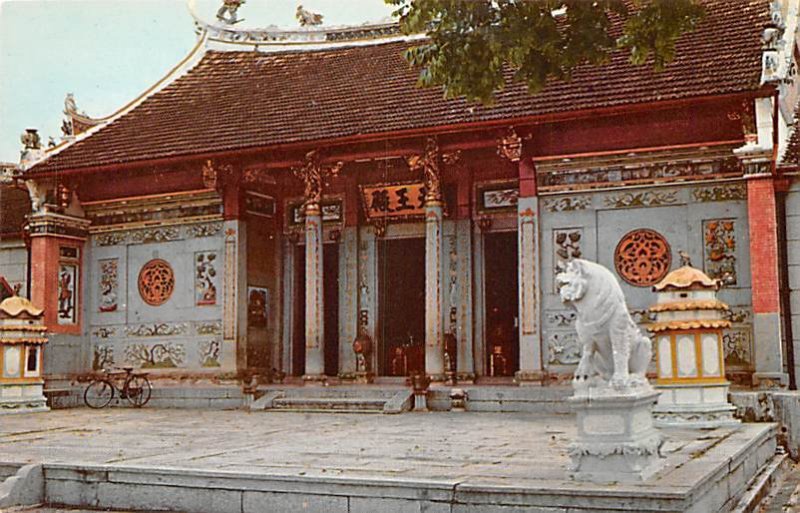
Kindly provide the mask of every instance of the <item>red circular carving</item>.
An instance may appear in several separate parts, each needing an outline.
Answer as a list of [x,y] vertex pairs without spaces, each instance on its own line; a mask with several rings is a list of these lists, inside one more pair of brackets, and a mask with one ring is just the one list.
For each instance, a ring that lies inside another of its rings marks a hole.
[[169,299],[174,290],[175,282],[174,273],[171,267],[166,261],[159,259],[153,259],[145,264],[140,271],[138,278],[138,286],[140,295],[145,302],[150,305],[155,306],[161,305]]
[[649,286],[659,282],[669,271],[671,264],[671,249],[666,239],[660,233],[647,229],[637,229],[626,234],[617,245],[614,255],[614,262],[617,273],[629,284],[642,287]]

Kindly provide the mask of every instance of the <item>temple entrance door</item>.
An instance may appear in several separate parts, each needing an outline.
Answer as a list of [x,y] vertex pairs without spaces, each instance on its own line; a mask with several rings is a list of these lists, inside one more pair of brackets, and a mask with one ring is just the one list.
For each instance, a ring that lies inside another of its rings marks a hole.
[[512,376],[519,368],[518,295],[518,249],[517,232],[495,232],[484,235],[484,247],[485,311],[486,368],[488,376]]
[[[339,264],[339,244],[326,244],[323,249],[324,307],[325,339],[324,344],[325,375],[334,376],[338,375],[339,357],[339,324],[338,320]],[[305,246],[296,246],[294,266],[295,270],[294,295],[292,369],[292,376],[302,376],[305,371]]]
[[378,356],[380,376],[404,376],[417,372],[424,373],[425,367],[425,240],[421,238],[385,239],[379,245],[380,303]]

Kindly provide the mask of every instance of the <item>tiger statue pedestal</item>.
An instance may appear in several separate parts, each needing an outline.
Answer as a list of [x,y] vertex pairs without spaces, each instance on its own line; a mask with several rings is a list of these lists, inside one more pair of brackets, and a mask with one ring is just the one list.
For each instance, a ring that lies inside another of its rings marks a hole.
[[574,395],[568,399],[577,416],[578,430],[577,439],[569,448],[572,463],[569,470],[573,479],[600,483],[617,482],[639,482],[647,479],[658,471],[666,461],[659,455],[663,440],[653,423],[652,409],[659,395],[650,385],[645,374],[651,358],[651,341],[642,335],[629,314],[621,288],[614,275],[602,265],[574,258],[556,278],[562,302],[573,307],[577,313],[576,330],[583,352],[573,379]]

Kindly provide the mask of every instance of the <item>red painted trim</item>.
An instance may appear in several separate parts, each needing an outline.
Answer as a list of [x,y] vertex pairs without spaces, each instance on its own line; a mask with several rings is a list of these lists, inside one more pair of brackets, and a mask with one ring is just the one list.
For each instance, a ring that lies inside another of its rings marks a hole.
[[532,157],[533,162],[544,162],[569,158],[585,158],[623,154],[632,153],[641,153],[691,148],[723,146],[744,143],[743,136],[741,139],[709,142],[680,144],[651,147],[619,149],[603,151],[549,156],[537,157]]
[[521,159],[518,166],[519,174],[519,195],[521,198],[526,197],[534,197],[538,195],[536,173],[534,163],[529,159]]
[[261,153],[271,150],[301,149],[320,145],[328,147],[350,144],[354,142],[372,142],[392,138],[422,136],[434,134],[461,133],[487,128],[494,128],[512,125],[537,124],[559,121],[576,120],[594,117],[641,112],[649,112],[681,106],[719,101],[765,97],[773,94],[773,87],[766,87],[759,90],[719,95],[711,95],[659,102],[653,102],[622,106],[599,108],[513,118],[507,118],[471,123],[460,123],[388,132],[380,132],[329,139],[306,140],[301,142],[210,152],[189,153],[178,156],[125,162],[125,163],[62,169],[38,173],[35,166],[28,173],[29,177],[44,178],[56,175],[67,175],[107,170],[111,169],[115,170],[172,163],[197,159],[236,157]]

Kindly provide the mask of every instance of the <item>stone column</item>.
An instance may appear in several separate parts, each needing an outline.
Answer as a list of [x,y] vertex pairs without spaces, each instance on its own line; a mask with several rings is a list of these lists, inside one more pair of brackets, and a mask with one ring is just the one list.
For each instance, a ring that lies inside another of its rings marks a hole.
[[441,199],[426,198],[425,209],[426,233],[425,286],[426,293],[425,306],[425,370],[433,381],[440,381],[444,379],[443,329],[442,325],[443,309],[443,294],[441,268],[442,264],[442,221],[443,211]]
[[425,152],[421,155],[415,155],[407,159],[411,172],[422,172],[426,191],[424,199],[426,233],[425,298],[425,371],[432,381],[441,381],[445,380],[443,332],[443,307],[444,299],[442,278],[443,242],[443,206],[441,188],[440,156],[437,141],[429,137],[426,142]]
[[513,128],[509,128],[507,135],[498,141],[498,154],[512,162],[517,164],[519,179],[518,224],[518,260],[519,320],[519,370],[515,375],[515,381],[522,386],[537,381],[542,381],[544,377],[542,363],[539,315],[540,309],[539,264],[540,260],[539,241],[539,217],[538,196],[535,169],[531,161],[522,158],[523,141]]
[[519,305],[519,360],[520,368],[515,377],[515,381],[522,386],[543,379],[539,317],[540,298],[539,283],[539,246],[538,223],[538,196],[523,196],[521,187],[518,209],[518,269]]
[[305,238],[306,246],[305,269],[306,296],[305,301],[305,334],[306,354],[304,382],[325,381],[324,368],[324,297],[322,212],[321,208],[323,177],[337,175],[342,166],[341,162],[329,167],[323,167],[319,151],[311,151],[306,154],[304,163],[301,167],[293,169],[293,174],[304,182],[305,211]]
[[324,328],[323,258],[322,223],[321,209],[319,203],[307,203],[305,209],[305,287],[306,291],[305,312],[305,339],[306,347],[304,380],[317,380],[324,376]]
[[473,289],[472,284],[473,280],[472,271],[473,266],[472,251],[472,224],[469,218],[456,221],[457,247],[457,276],[458,290],[456,331],[458,343],[458,359],[457,368],[459,380],[474,381],[475,377],[475,362],[473,348]]
[[224,250],[222,299],[223,311],[222,315],[223,335],[221,350],[219,371],[227,373],[246,370],[248,366],[247,355],[247,262],[246,223],[242,217],[243,207],[240,183],[240,173],[235,172],[232,165],[207,160],[202,169],[203,184],[208,188],[217,190],[223,198],[223,212]]

